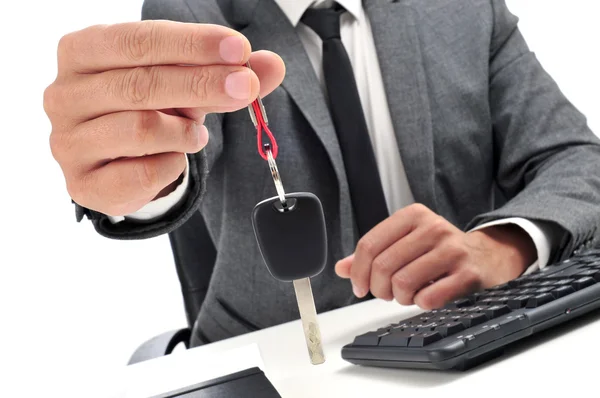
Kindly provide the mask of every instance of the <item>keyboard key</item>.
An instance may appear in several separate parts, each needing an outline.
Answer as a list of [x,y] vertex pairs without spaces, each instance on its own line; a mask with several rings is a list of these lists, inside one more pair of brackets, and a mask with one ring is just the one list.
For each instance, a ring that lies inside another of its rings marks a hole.
[[476,303],[477,302],[488,297],[487,292],[480,292],[482,293],[478,293],[471,296],[471,299],[474,299]]
[[600,282],[600,270],[597,270],[594,269],[590,270],[582,271],[576,274],[576,276],[582,277],[587,276],[592,277],[596,282]]
[[464,325],[460,322],[454,322],[446,324],[439,326],[434,330],[438,332],[444,337],[458,333],[465,329]]
[[480,324],[485,322],[489,319],[488,318],[485,314],[481,313],[477,313],[473,314],[470,314],[465,316],[459,320],[465,327],[465,328],[469,328]]
[[466,308],[466,312],[469,314],[474,313],[481,312],[486,309],[490,307],[489,306],[483,305],[477,305],[479,306],[469,307],[471,308]]
[[383,336],[379,341],[379,346],[405,347],[408,347],[409,342],[412,337],[417,335],[417,333],[413,333],[405,331],[393,331],[387,335]]
[[449,315],[450,314],[443,316],[441,316],[433,320],[433,322],[440,324],[442,324],[449,323],[453,321]]
[[522,282],[522,280],[516,279],[508,282],[509,287],[511,288],[515,288],[519,287]]
[[409,347],[423,347],[433,343],[443,338],[441,334],[436,331],[428,332],[418,334],[411,338],[409,343]]
[[556,273],[569,268],[573,267],[577,265],[577,262],[574,261],[570,259],[568,259],[561,263],[555,265],[551,265],[546,267],[538,272],[539,275],[547,276],[548,275]]
[[431,322],[426,324],[421,325],[417,325],[417,326],[421,331],[426,330],[433,331],[436,327],[441,326],[441,323],[435,322]]
[[463,314],[461,315],[453,315],[449,317],[449,321],[452,322],[460,322],[460,321],[465,315]]
[[488,316],[488,318],[492,319],[505,314],[511,312],[511,309],[506,305],[497,305],[490,307],[483,312]]
[[565,279],[554,282],[556,283],[554,284],[558,286],[571,285],[574,281],[574,279]]
[[509,284],[507,283],[499,285],[493,287],[487,290],[494,291],[501,290],[505,290],[509,288]]
[[500,296],[502,297],[493,298],[493,299],[490,303],[490,305],[494,306],[495,305],[504,305],[508,303],[508,301],[515,297],[512,296]]
[[595,284],[597,282],[591,277],[587,276],[582,278],[581,278],[573,282],[574,283],[570,286],[573,286],[577,291]]
[[432,319],[438,315],[431,314],[430,312],[426,312],[409,318],[405,319],[394,325],[394,326],[398,326],[402,324],[417,324],[428,323],[430,319]]
[[537,289],[532,288],[529,288],[525,289],[521,289],[519,293],[521,295],[530,295],[535,293]]
[[523,284],[519,287],[526,288],[535,288],[541,285],[535,282],[529,282],[524,284]]
[[554,300],[554,296],[552,294],[548,293],[544,293],[530,298],[527,304],[526,308],[536,308]]
[[575,292],[574,288],[570,286],[562,286],[555,289],[550,292],[555,298],[560,298],[566,296]]
[[549,286],[541,288],[535,290],[534,293],[536,295],[544,293],[547,293],[553,290],[556,287],[547,287]]
[[498,290],[496,291],[492,291],[487,294],[487,297],[498,297],[506,295],[506,291],[504,290]]
[[519,296],[514,298],[510,300],[507,304],[510,308],[514,310],[526,307],[528,300],[534,296],[528,295],[522,295],[524,296]]
[[559,280],[573,278],[575,274],[576,274],[582,270],[578,267],[574,266],[574,267],[569,268],[559,272],[553,273],[553,274],[546,277],[545,279],[552,280]]
[[520,289],[512,289],[505,292],[507,296],[516,296],[520,295]]
[[379,343],[380,337],[390,334],[387,332],[382,333],[380,332],[369,332],[362,335],[356,336],[353,345],[370,346],[377,346]]
[[468,307],[474,304],[474,302],[469,299],[465,298],[464,298],[453,301],[444,308],[456,309],[454,308],[459,308]]

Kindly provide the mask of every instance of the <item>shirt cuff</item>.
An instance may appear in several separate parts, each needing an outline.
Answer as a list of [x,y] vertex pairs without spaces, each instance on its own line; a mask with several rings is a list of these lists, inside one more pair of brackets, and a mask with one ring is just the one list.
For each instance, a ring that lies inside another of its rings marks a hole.
[[179,204],[186,194],[189,183],[189,162],[186,155],[186,166],[183,173],[184,177],[180,185],[178,185],[176,189],[168,195],[155,200],[147,204],[136,212],[123,216],[108,216],[108,219],[114,224],[116,224],[126,220],[146,222],[149,222],[161,217],[167,213],[177,205]]
[[483,224],[471,230],[471,232],[493,226],[498,225],[514,224],[522,228],[531,238],[537,250],[537,260],[527,268],[523,275],[529,274],[539,269],[543,269],[548,263],[550,255],[552,244],[551,240],[552,234],[551,228],[548,225],[531,221],[526,219],[514,217],[516,218],[512,218],[502,219]]

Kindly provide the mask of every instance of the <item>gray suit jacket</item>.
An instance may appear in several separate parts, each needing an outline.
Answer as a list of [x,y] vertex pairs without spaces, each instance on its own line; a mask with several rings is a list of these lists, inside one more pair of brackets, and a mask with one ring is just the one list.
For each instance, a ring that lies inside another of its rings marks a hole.
[[[567,100],[527,46],[517,27],[517,18],[510,13],[503,0],[363,0],[372,24],[391,112],[402,157],[414,198],[464,230],[498,218],[521,217],[551,224],[556,232],[551,260],[562,259],[593,240],[600,220],[600,144],[577,109]],[[149,224],[121,223],[113,226],[103,215],[78,207],[79,219],[86,213],[102,236],[120,239],[141,239],[180,230],[185,223],[189,243],[178,247],[177,259],[201,268],[194,244],[193,221],[200,210],[218,253],[206,298],[197,316],[195,345],[205,340],[215,341],[298,318],[293,286],[273,280],[260,257],[249,216],[255,204],[276,194],[266,163],[257,155],[255,136],[246,108],[234,113],[209,115],[206,122],[211,135],[209,146],[191,158],[191,190],[184,203],[161,222]],[[242,32],[256,49],[268,49],[280,54],[287,66],[287,74],[283,84],[264,100],[271,126],[280,146],[279,167],[287,191],[311,191],[321,199],[326,213],[329,242],[329,267],[312,282],[319,313],[355,303],[349,282],[337,278],[332,267],[336,260],[353,252],[357,240],[341,152],[324,97],[304,49],[292,26],[273,0],[146,0],[142,18],[223,24]]]

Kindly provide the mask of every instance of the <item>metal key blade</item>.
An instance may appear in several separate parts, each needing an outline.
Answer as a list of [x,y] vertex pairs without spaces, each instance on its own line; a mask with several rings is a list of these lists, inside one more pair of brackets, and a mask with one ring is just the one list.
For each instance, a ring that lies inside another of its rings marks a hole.
[[304,279],[294,280],[293,282],[303,327],[311,364],[316,365],[321,364],[325,362],[325,356],[322,347],[320,329],[318,325],[317,315],[313,296],[309,277]]

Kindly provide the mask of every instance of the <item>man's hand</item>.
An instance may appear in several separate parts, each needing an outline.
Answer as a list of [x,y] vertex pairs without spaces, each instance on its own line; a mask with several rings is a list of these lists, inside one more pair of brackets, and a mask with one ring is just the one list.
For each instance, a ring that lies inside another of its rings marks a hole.
[[447,221],[424,206],[417,204],[402,209],[375,227],[359,241],[355,253],[336,264],[336,271],[340,277],[351,279],[355,294],[362,299],[369,291],[376,297],[390,301],[395,298],[400,304],[407,305],[415,304],[424,309],[439,308],[454,299],[480,289],[494,286],[516,278],[535,261],[536,249],[530,237],[521,229],[515,225],[496,226],[469,233],[462,232]]
[[[212,112],[228,112],[244,108],[259,95],[266,96],[282,82],[285,72],[283,61],[275,54],[264,51],[252,53],[249,41],[236,31],[217,25],[188,24],[166,21],[145,21],[107,26],[95,26],[64,36],[58,45],[58,74],[56,80],[45,90],[44,107],[52,125],[50,144],[53,155],[62,168],[70,195],[78,204],[109,215],[118,216],[134,212],[155,198],[169,194],[186,166],[185,154],[199,152],[208,143],[208,131],[203,125],[205,114]],[[249,59],[254,71],[243,66]]]

